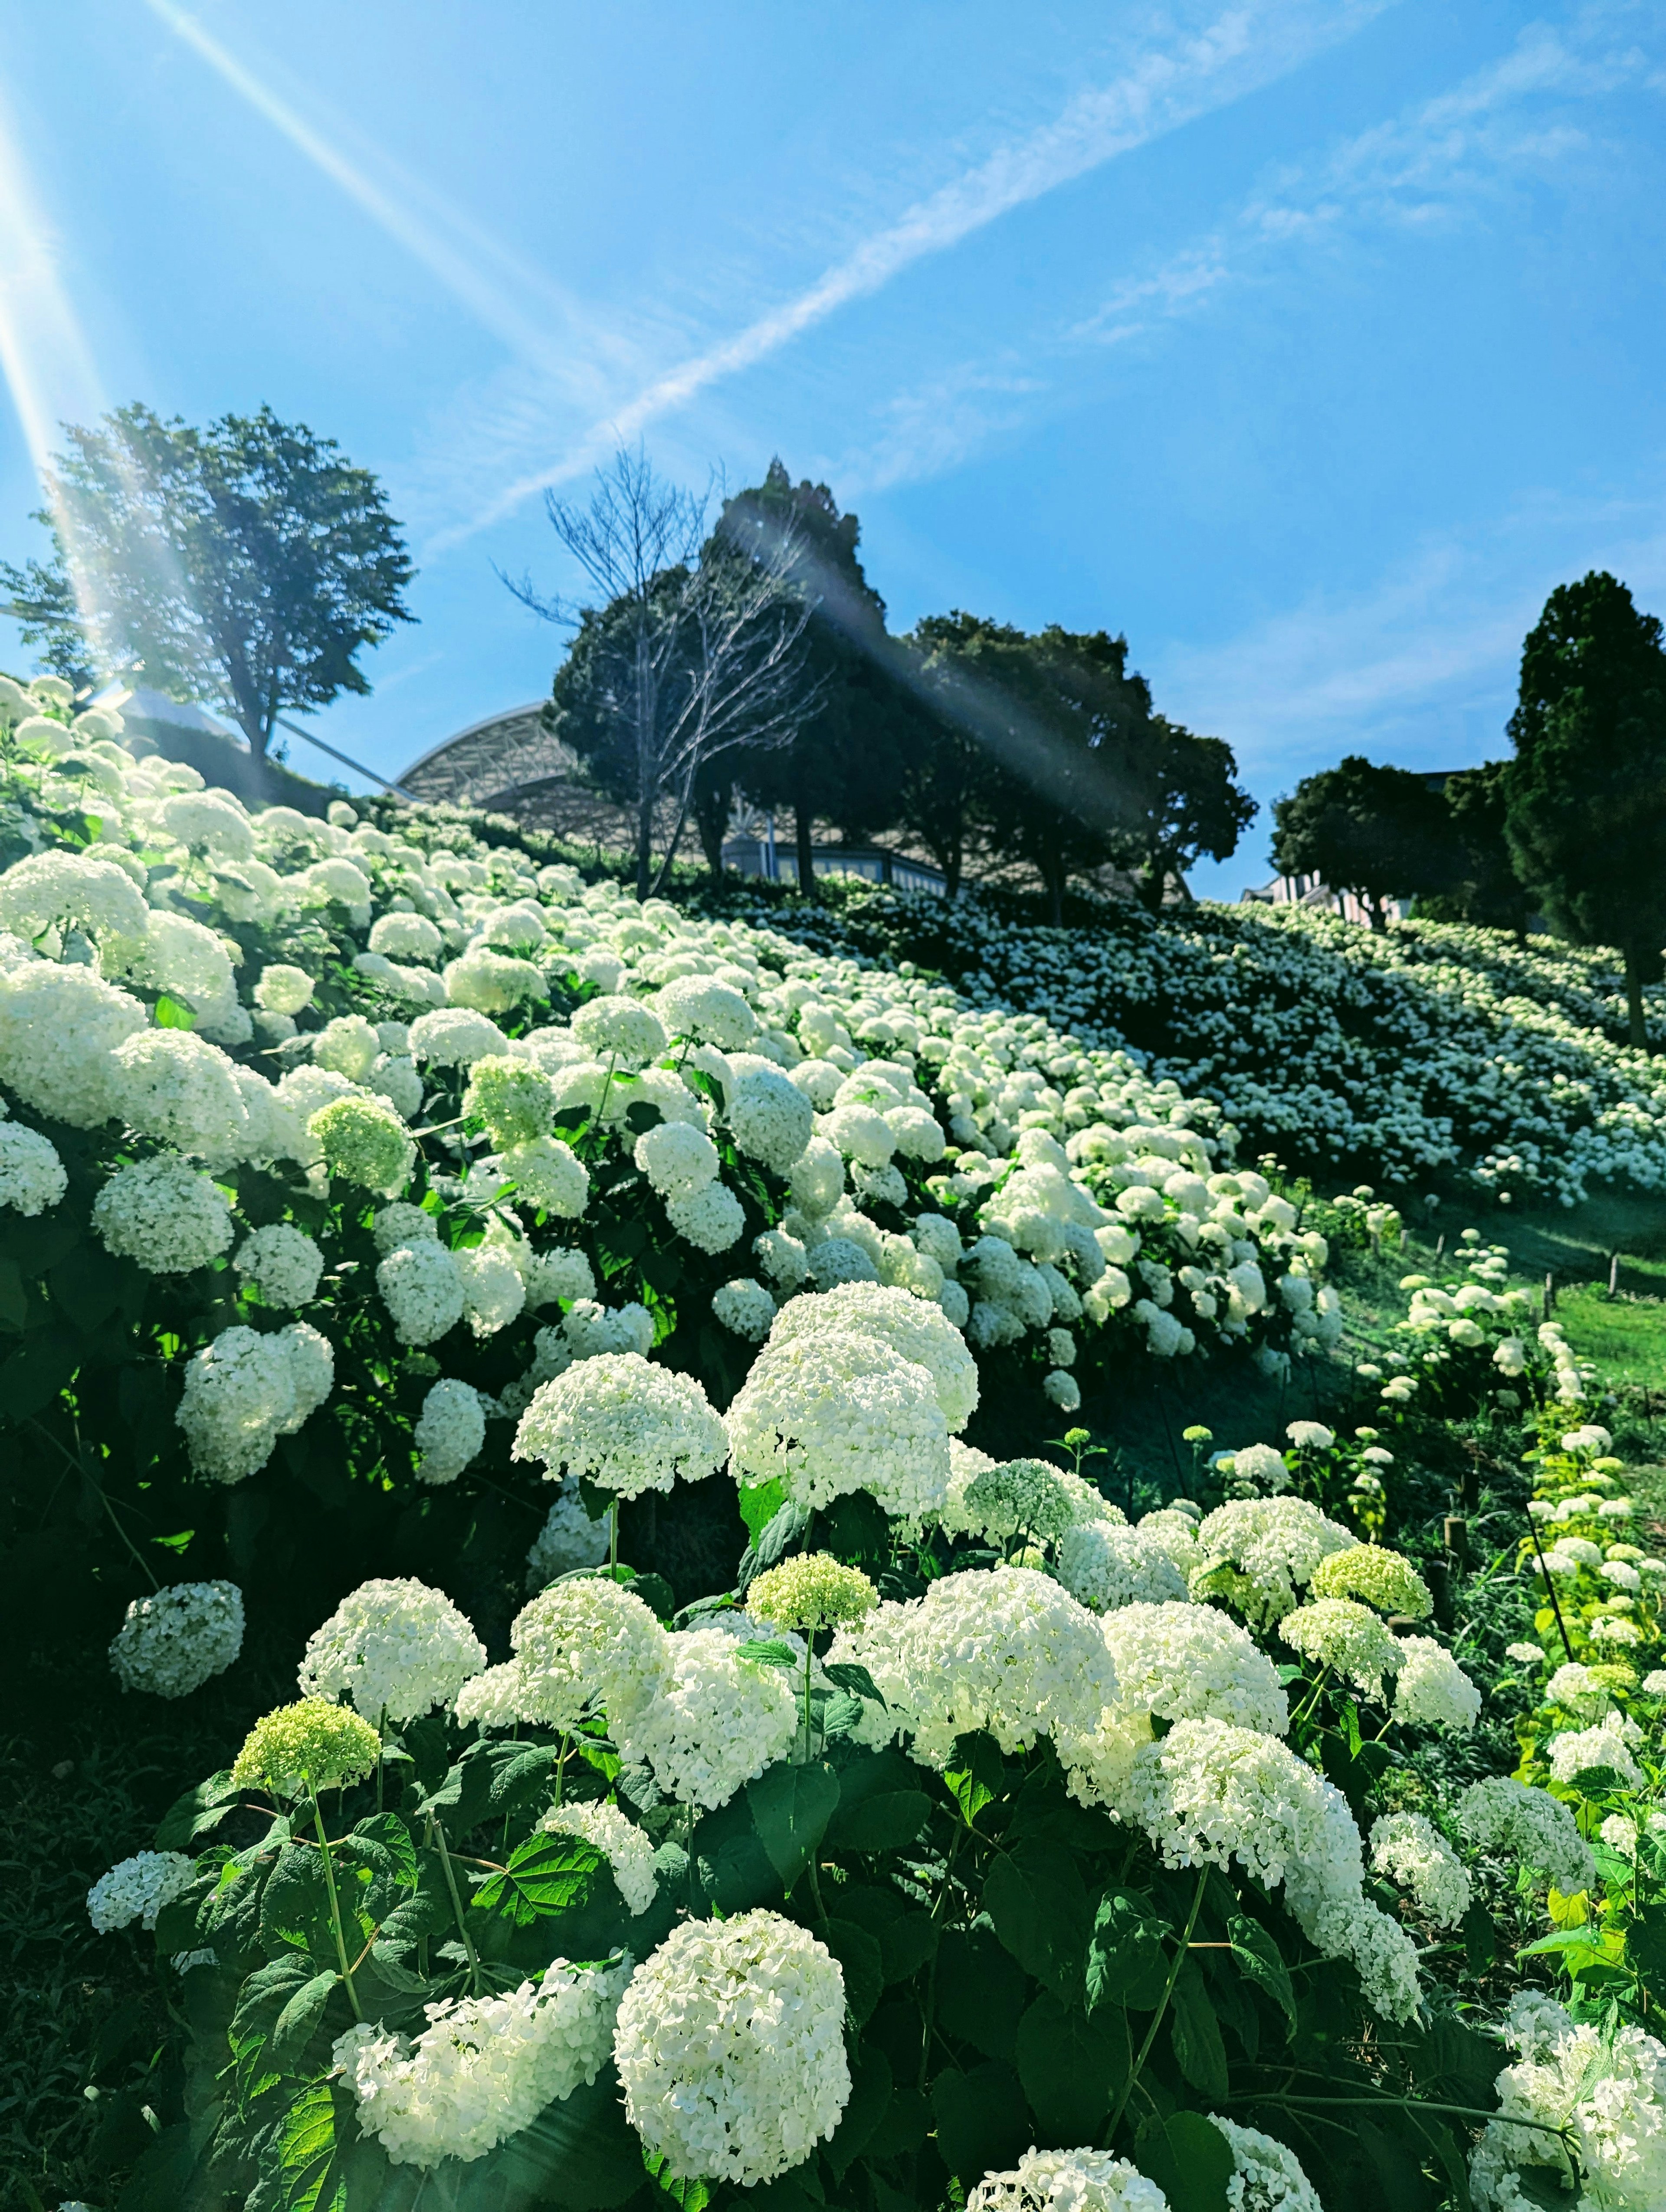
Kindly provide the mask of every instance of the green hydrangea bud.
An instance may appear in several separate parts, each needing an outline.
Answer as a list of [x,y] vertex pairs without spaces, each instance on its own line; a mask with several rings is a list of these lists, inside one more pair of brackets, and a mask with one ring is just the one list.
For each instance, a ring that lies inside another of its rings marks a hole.
[[265,1788],[277,1796],[293,1798],[305,1795],[309,1782],[314,1790],[342,1787],[364,1778],[375,1769],[382,1747],[376,1729],[351,1710],[322,1699],[310,1698],[274,1710],[258,1722],[246,1737],[231,1771],[234,1784]]
[[532,1141],[548,1133],[555,1107],[550,1079],[536,1066],[505,1055],[488,1055],[473,1063],[463,1102],[464,1117],[484,1124],[499,1150]]
[[878,1601],[875,1586],[865,1574],[824,1554],[795,1555],[755,1578],[746,1594],[746,1609],[757,1618],[778,1627],[805,1632],[854,1624],[864,1619]]
[[307,1127],[331,1172],[378,1194],[394,1194],[404,1188],[415,1161],[416,1149],[404,1124],[390,1108],[369,1097],[350,1097],[333,1100],[311,1116]]

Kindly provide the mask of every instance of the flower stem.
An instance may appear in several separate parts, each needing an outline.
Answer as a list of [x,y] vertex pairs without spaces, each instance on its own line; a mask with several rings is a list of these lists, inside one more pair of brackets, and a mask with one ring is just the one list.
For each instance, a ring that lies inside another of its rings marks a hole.
[[1103,2140],[1108,2147],[1114,2140],[1115,2134],[1152,2045],[1158,2029],[1166,2014],[1176,1984],[1189,1954],[1189,1948],[1200,1911],[1209,1871],[1207,1864],[1201,1868],[1188,1919],[1170,1969],[1159,2005],[1155,2010],[1126,2084],[1105,2130]]
[[459,1934],[469,1963],[473,1992],[477,1996],[481,1995],[481,1971],[478,1955],[467,1924],[442,1825],[435,1815],[430,1814],[431,1832],[437,1843],[444,1875]]
[[307,1778],[307,1790],[324,1869],[328,1902],[341,1974],[356,2019],[362,2021],[365,2017],[358,2002],[344,1938],[344,1932],[331,1850],[315,1788]]

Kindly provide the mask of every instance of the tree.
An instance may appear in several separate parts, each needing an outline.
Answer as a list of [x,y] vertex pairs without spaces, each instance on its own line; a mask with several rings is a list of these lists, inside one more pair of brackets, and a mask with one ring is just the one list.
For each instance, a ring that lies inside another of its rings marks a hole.
[[1061,921],[1064,890],[1071,878],[1111,860],[1149,808],[1149,771],[1144,743],[1151,699],[1144,678],[1126,671],[1127,640],[1104,633],[1073,634],[1054,625],[1035,635],[958,611],[919,624],[914,637],[927,647],[932,702],[938,715],[982,751],[988,768],[980,778],[969,751],[950,756],[944,819],[955,822],[956,775],[964,778],[967,808],[977,803],[981,839],[994,851],[1036,870],[1048,895],[1054,922]]
[[897,758],[897,817],[901,826],[924,845],[945,876],[945,896],[953,899],[960,890],[970,848],[997,811],[995,796],[1000,775],[993,753],[962,707],[958,712],[955,653],[975,633],[977,618],[956,614],[924,618],[901,643],[917,706],[912,739]]
[[50,505],[35,517],[52,532],[52,560],[0,569],[27,642],[45,645],[46,664],[72,677],[142,669],[149,684],[179,699],[210,702],[234,718],[258,759],[265,757],[279,714],[324,706],[343,691],[364,696],[371,690],[356,657],[413,617],[401,597],[415,573],[375,477],[341,459],[336,442],[280,421],[267,406],[249,418],[229,414],[200,430],[136,404],[111,414],[95,428],[72,426],[46,481]]
[[763,484],[744,490],[725,503],[714,536],[738,556],[766,563],[779,560],[781,544],[790,541],[789,579],[806,611],[804,662],[807,705],[784,742],[746,745],[733,761],[735,779],[756,804],[793,812],[799,887],[802,895],[814,896],[813,829],[818,817],[834,821],[848,841],[860,842],[897,818],[900,764],[921,738],[925,715],[909,692],[900,649],[886,631],[885,602],[868,582],[858,556],[860,525],[855,514],[841,512],[827,484],[793,483],[778,458],[772,460]]
[[1199,737],[1158,714],[1147,724],[1146,744],[1148,798],[1143,818],[1129,842],[1129,852],[1139,867],[1141,900],[1154,913],[1160,908],[1169,878],[1177,878],[1201,853],[1223,860],[1235,850],[1240,836],[1259,811],[1257,803],[1234,781],[1237,763],[1229,744],[1217,737]]
[[1360,756],[1347,756],[1338,766],[1303,780],[1292,795],[1274,802],[1274,863],[1283,875],[1314,874],[1333,890],[1351,892],[1364,904],[1374,931],[1386,927],[1386,903],[1392,896],[1440,888],[1450,875],[1451,851],[1450,816],[1438,791],[1414,772],[1371,763]]
[[1558,933],[1577,942],[1614,945],[1624,959],[1630,1042],[1649,1050],[1641,990],[1662,974],[1661,947],[1666,938],[1666,661],[1661,621],[1637,610],[1628,588],[1608,573],[1590,572],[1579,583],[1557,587],[1523,645],[1518,703],[1508,726],[1516,751],[1507,778],[1506,834],[1517,872]]
[[[657,478],[644,455],[619,451],[610,471],[598,471],[596,492],[586,509],[546,495],[547,512],[558,538],[601,602],[575,611],[563,600],[542,599],[525,580],[508,587],[541,617],[572,626],[576,634],[553,687],[550,725],[583,759],[599,786],[633,810],[638,898],[646,898],[665,882],[699,789],[742,744],[757,752],[788,741],[815,697],[806,679],[802,640],[808,611],[793,587],[797,534],[787,526],[742,556],[717,534],[702,544],[707,501]],[[656,820],[666,811],[671,820],[657,871],[653,858]]]
[[1498,761],[1448,776],[1444,787],[1452,840],[1451,878],[1446,886],[1418,901],[1419,915],[1511,931],[1524,944],[1535,904],[1517,878],[1505,831],[1510,763]]

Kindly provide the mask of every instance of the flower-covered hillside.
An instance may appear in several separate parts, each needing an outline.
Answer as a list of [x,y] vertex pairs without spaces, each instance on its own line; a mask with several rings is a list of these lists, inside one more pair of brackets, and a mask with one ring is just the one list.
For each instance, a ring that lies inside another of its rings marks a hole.
[[[1201,905],[1150,917],[1134,905],[1107,910],[1103,923],[1067,930],[1022,926],[970,898],[949,906],[930,896],[865,890],[850,894],[839,915],[780,911],[776,925],[808,941],[905,956],[947,975],[978,1002],[1025,1008],[1097,1048],[1134,1048],[1152,1076],[1209,1099],[1250,1139],[1334,1179],[1347,1174],[1405,1186],[1444,1170],[1505,1198],[1541,1196],[1574,1204],[1595,1182],[1647,1191],[1666,1188],[1666,1080],[1662,1063],[1626,1046],[1623,973],[1614,955],[1535,937],[1523,947],[1505,933],[1417,921],[1375,933],[1310,908]],[[1666,1046],[1666,986],[1645,993],[1653,1039]]]

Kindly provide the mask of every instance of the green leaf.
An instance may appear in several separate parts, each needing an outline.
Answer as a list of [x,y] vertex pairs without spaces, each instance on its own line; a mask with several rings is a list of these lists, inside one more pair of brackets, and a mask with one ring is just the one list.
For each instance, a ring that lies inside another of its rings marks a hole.
[[380,1879],[398,1888],[415,1888],[417,1880],[416,1847],[404,1820],[393,1813],[382,1813],[361,1820],[341,1844],[344,1855],[367,1866]]
[[936,1954],[940,1933],[938,1923],[927,1913],[915,1911],[905,1914],[889,1927],[879,1931],[885,1979],[888,1984],[910,1978]]
[[[179,2212],[179,2208],[192,2201],[190,2186],[198,2158],[190,2124],[182,2122],[164,2129],[143,2152],[121,2192],[118,2212]],[[45,2212],[40,2198],[31,2192],[33,2205]]]
[[824,1665],[823,1671],[826,1679],[853,1695],[885,1705],[885,1701],[868,1670],[859,1663],[846,1662]]
[[232,1782],[229,1770],[223,1770],[178,1797],[165,1814],[156,1831],[155,1848],[164,1851],[182,1851],[198,1837],[212,1830],[234,1809],[242,1792]]
[[978,1814],[1000,1794],[1005,1784],[1005,1768],[999,1748],[988,1735],[976,1734],[957,1738],[952,1761],[945,1774],[945,1781],[959,1808],[967,1827],[974,1826]]
[[197,1016],[187,1005],[163,993],[157,999],[154,1012],[155,1024],[161,1029],[194,1030]]
[[1015,2051],[1017,2032],[1028,1993],[1025,1978],[1020,1966],[985,1928],[969,1931],[946,1929],[941,1936],[933,1981],[935,2019],[945,2033],[994,2058],[1009,2059]]
[[992,2059],[966,2073],[946,2068],[932,2084],[931,2102],[937,2125],[938,2148],[947,2167],[964,2183],[972,2186],[988,2172],[1012,2168],[1030,2144],[1031,2124],[1018,2078],[1012,2066]]
[[283,2212],[348,2212],[347,2179],[341,2156],[341,2123],[350,2122],[354,2100],[346,2092],[334,2092],[327,2081],[303,2088],[286,2115],[276,2148],[283,2191],[279,2201]]
[[639,2140],[625,2120],[617,2075],[611,2062],[592,2084],[578,2086],[569,2095],[546,2106],[531,2125],[514,2136],[491,2160],[491,2187],[475,2201],[485,2205],[516,2201],[509,2192],[526,2190],[538,2206],[557,2205],[570,2212],[605,2212],[642,2191],[644,2163]]
[[846,1758],[839,1766],[840,1799],[827,1831],[827,1846],[835,1850],[878,1852],[903,1849],[914,1841],[930,1817],[932,1800],[920,1787],[920,1769],[899,1753],[891,1748]]
[[270,2047],[273,2058],[286,2064],[299,2057],[316,2029],[339,1977],[334,1969],[316,1974],[291,1996],[277,2016],[271,2032]]
[[753,1825],[772,1864],[786,1888],[790,1890],[819,1846],[840,1796],[839,1778],[824,1760],[804,1766],[780,1763],[745,1786]]
[[822,2151],[836,2180],[842,2182],[849,2167],[868,2146],[892,2104],[893,2078],[891,2065],[882,2050],[865,2047],[852,2067],[852,2091],[833,2135]]
[[1070,1854],[1055,1846],[1026,1844],[1016,1853],[996,1859],[984,1885],[984,1903],[998,1937],[1028,1973],[1048,1987],[1063,2003],[1076,2002],[1084,1986],[1085,1954],[1089,1929],[1085,1893]]
[[1225,2049],[1219,2023],[1201,1970],[1193,1958],[1186,1959],[1171,1993],[1170,2033],[1174,2056],[1184,2078],[1213,2102],[1220,2103],[1229,2096],[1230,2087]]
[[786,1494],[783,1486],[776,1480],[753,1486],[741,1485],[738,1492],[739,1509],[752,1543],[755,1547],[762,1535],[786,1502]]
[[667,2160],[661,2155],[651,2154],[644,2148],[641,2153],[641,2164],[655,2186],[656,2191],[679,2208],[679,2212],[704,2212],[710,2201],[710,2191],[706,2182],[699,2179],[680,2179],[672,2176]]
[[0,1324],[15,1332],[22,1332],[28,1317],[28,1299],[21,1270],[14,1260],[0,1258]]
[[1227,1933],[1231,1942],[1233,1960],[1239,1972],[1268,1994],[1283,2011],[1287,2025],[1287,2039],[1297,2033],[1298,2017],[1293,1986],[1274,1938],[1263,1925],[1243,1916],[1236,1916],[1228,1920]]
[[538,1919],[588,1904],[594,1896],[600,1877],[610,1871],[606,1856],[592,1845],[571,1835],[536,1833],[514,1850],[503,1872],[491,1875],[474,1893],[472,1908],[501,1913],[515,1926],[528,1926]]
[[1022,2016],[1015,2041],[1018,2075],[1039,2130],[1038,2147],[1064,2149],[1095,2141],[1115,2099],[1121,2094],[1131,2068],[1131,2051],[1125,2017],[1114,2008],[1102,2021],[1091,2021],[1044,1991]]
[[285,1944],[305,1948],[314,1943],[332,1948],[327,1888],[321,1856],[316,1847],[285,1843],[280,1850],[262,1896],[259,1922],[260,1942],[270,1951]]
[[1169,1971],[1169,1955],[1164,1939],[1172,1932],[1138,1893],[1119,1888],[1108,1891],[1099,1901],[1086,1953],[1085,1993],[1090,2014],[1111,2005],[1150,2011],[1161,2001]]
[[748,1638],[734,1646],[733,1656],[742,1662],[756,1667],[796,1670],[802,1665],[802,1657],[783,1639]]
[[1139,2170],[1163,2190],[1172,2212],[1228,2212],[1227,2186],[1236,2169],[1231,2149],[1218,2128],[1201,2114],[1180,2111],[1164,2120],[1153,2119],[1140,2130],[1134,2148],[1134,2161]]
[[871,2018],[883,1992],[884,1978],[881,1947],[879,1939],[853,1921],[835,1917],[824,1923],[817,1932],[840,1963],[843,1976],[847,2008],[859,2029]]

